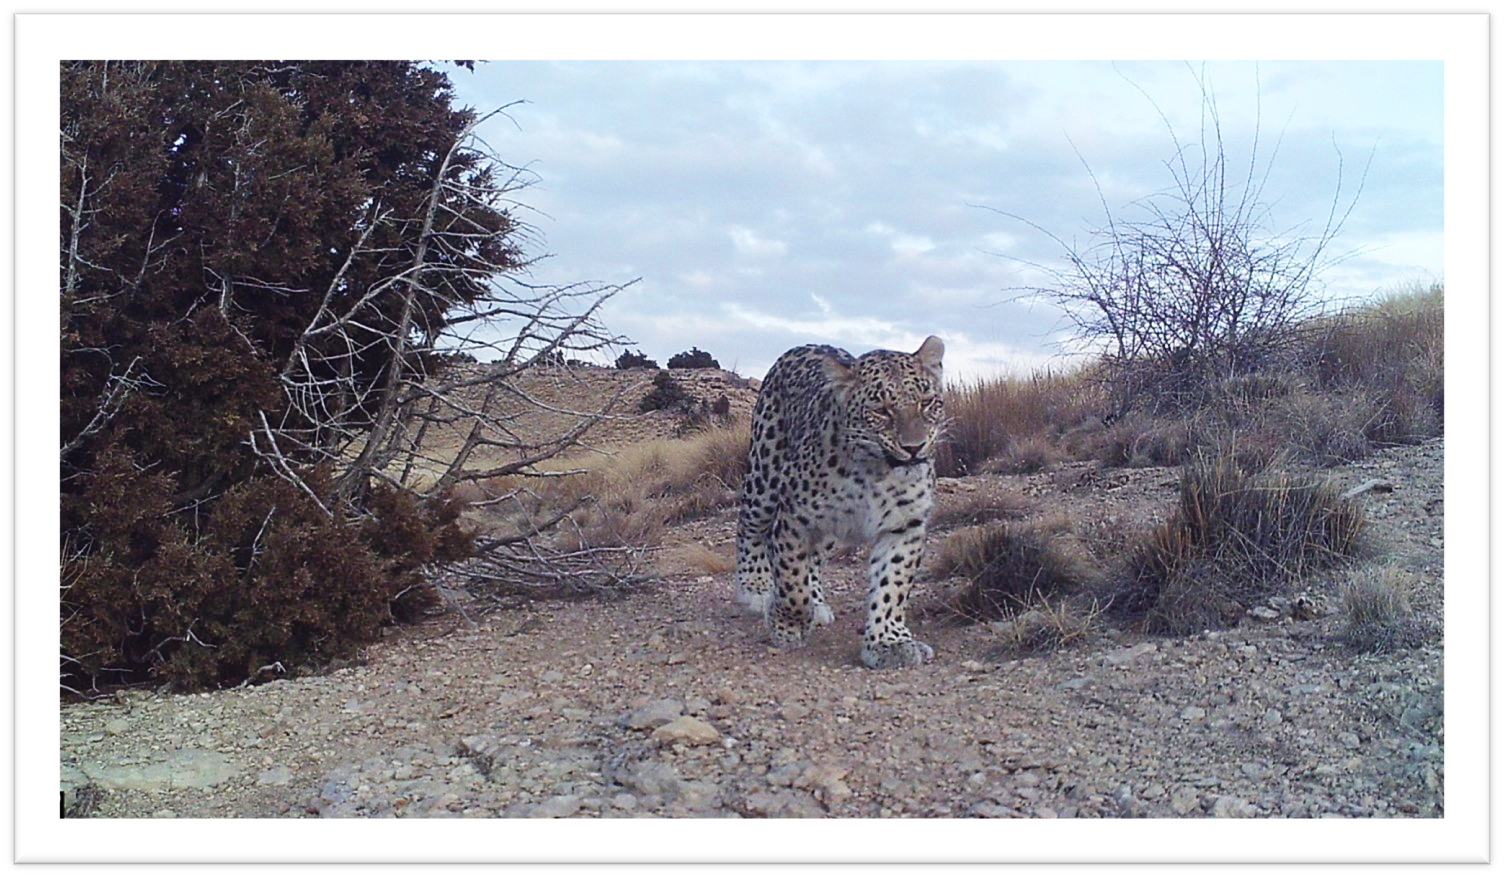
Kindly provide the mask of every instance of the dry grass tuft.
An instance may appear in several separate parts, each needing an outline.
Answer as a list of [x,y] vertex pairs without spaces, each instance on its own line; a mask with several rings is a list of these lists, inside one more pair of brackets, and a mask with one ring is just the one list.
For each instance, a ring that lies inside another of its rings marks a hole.
[[957,598],[954,608],[964,617],[975,620],[999,619],[1014,614],[1031,599],[1042,600],[1058,594],[1072,592],[1100,574],[1094,558],[1073,531],[1070,521],[1062,515],[1048,520],[994,524],[959,531],[943,542],[930,571],[935,578],[962,577],[969,583]]
[[1041,372],[1026,378],[983,379],[950,386],[946,396],[947,423],[946,438],[936,456],[937,472],[943,476],[959,476],[985,471],[987,462],[1000,458],[1000,471],[1031,471],[1012,467],[1047,466],[1059,452],[1044,450],[1069,427],[1088,419],[1098,418],[1104,408],[1097,387],[1081,369],[1067,372]]
[[734,504],[744,470],[749,431],[745,424],[717,426],[686,437],[643,442],[608,454],[598,453],[550,462],[550,472],[531,477],[515,476],[493,480],[480,487],[491,496],[515,495],[514,499],[495,508],[492,515],[525,515],[534,520],[545,520],[561,511],[572,510],[558,527],[560,546],[571,551],[588,548],[651,547],[659,544],[667,527],[716,513]]
[[1094,600],[1088,604],[1066,600],[1051,601],[1039,595],[1023,604],[1016,614],[1002,621],[992,623],[992,630],[998,634],[999,642],[987,655],[990,661],[1014,655],[1049,653],[1087,642],[1100,631],[1101,606]]
[[1241,612],[1241,607],[1309,574],[1353,558],[1365,523],[1360,506],[1342,498],[1332,482],[1273,469],[1250,474],[1230,455],[1197,457],[1182,473],[1178,506],[1169,521],[1152,531],[1132,552],[1125,577],[1118,583],[1111,603],[1121,612],[1141,615],[1150,631],[1180,634],[1216,626]]
[[1357,651],[1380,653],[1418,646],[1427,639],[1428,631],[1414,619],[1409,601],[1410,575],[1401,568],[1392,565],[1353,571],[1346,579],[1341,592],[1341,606],[1346,618],[1344,640]]

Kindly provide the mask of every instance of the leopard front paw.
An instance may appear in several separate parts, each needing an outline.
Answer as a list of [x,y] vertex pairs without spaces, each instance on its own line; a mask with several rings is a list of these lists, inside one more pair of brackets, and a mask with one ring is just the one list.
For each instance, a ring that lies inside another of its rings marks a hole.
[[919,667],[933,659],[934,651],[929,645],[917,640],[910,639],[893,642],[880,642],[864,646],[861,653],[862,663],[868,668],[881,670],[886,669]]

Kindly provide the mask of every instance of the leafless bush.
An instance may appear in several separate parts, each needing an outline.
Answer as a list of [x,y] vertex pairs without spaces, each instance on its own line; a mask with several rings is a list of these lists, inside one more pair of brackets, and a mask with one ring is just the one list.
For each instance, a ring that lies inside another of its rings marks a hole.
[[[1161,112],[1175,149],[1166,165],[1172,185],[1117,212],[1109,207],[1098,183],[1105,219],[1082,244],[1067,241],[1021,216],[998,210],[1048,236],[1063,251],[1063,267],[1033,266],[1051,276],[1052,285],[1019,289],[1022,298],[1041,298],[1058,306],[1074,326],[1078,339],[1103,352],[1110,382],[1110,419],[1140,408],[1156,414],[1202,404],[1206,389],[1218,380],[1260,370],[1285,358],[1298,342],[1300,325],[1319,311],[1322,271],[1352,254],[1334,252],[1334,245],[1362,190],[1367,166],[1353,195],[1344,195],[1342,152],[1337,152],[1337,181],[1326,216],[1313,228],[1303,224],[1283,231],[1273,230],[1266,188],[1278,149],[1263,157],[1257,113],[1247,168],[1233,167],[1223,135],[1223,120],[1213,93],[1198,74],[1202,98],[1200,137],[1195,142],[1183,142]],[[1097,180],[1083,157],[1087,174]]]
[[[277,374],[287,403],[276,421],[263,412],[250,438],[255,451],[284,477],[330,507],[359,507],[371,484],[385,484],[433,499],[475,482],[511,476],[538,483],[551,477],[537,466],[579,446],[593,426],[610,417],[630,386],[625,384],[602,406],[582,411],[544,400],[532,388],[545,370],[561,383],[572,380],[565,362],[577,356],[621,346],[625,340],[608,332],[598,318],[601,307],[625,287],[599,284],[548,285],[527,282],[516,271],[514,250],[498,255],[495,265],[471,259],[466,269],[486,282],[487,296],[462,299],[451,297],[445,275],[431,267],[449,261],[444,245],[464,238],[469,205],[526,209],[516,198],[532,183],[529,173],[492,155],[474,131],[489,116],[476,120],[456,139],[440,167],[420,215],[402,216],[373,204],[362,237],[346,259],[347,266],[371,255],[368,242],[383,225],[422,228],[412,260],[359,296],[348,296],[339,275],[324,293],[324,304],[296,341]],[[555,528],[582,527],[573,517],[588,503],[583,498],[546,516],[518,518],[516,533],[481,541],[476,576],[504,570],[507,576],[553,583],[583,577],[610,583],[627,579],[632,533],[623,532],[618,546],[602,547],[599,540],[561,548],[539,537]],[[333,470],[333,496],[316,496],[300,475],[318,464]],[[452,176],[446,166],[459,159],[505,170],[501,175]],[[372,348],[389,352],[389,366],[373,375],[352,367]],[[520,427],[541,416],[557,426],[543,435]],[[473,359],[490,365],[468,370],[443,369],[442,363]],[[401,293],[400,309],[378,298],[393,288]],[[492,232],[476,227],[472,235],[482,238]],[[441,322],[424,318],[434,312],[445,315]]]

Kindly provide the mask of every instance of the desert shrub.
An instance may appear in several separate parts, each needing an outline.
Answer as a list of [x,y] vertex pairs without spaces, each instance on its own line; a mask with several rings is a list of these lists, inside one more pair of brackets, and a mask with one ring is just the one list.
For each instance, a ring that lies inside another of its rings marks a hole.
[[652,386],[639,405],[639,410],[644,413],[656,411],[677,411],[688,414],[696,401],[675,378],[666,370],[660,370],[653,379]]
[[657,363],[640,352],[625,351],[615,360],[615,369],[622,370],[640,368],[652,369],[656,370],[660,368]]
[[1044,599],[1076,589],[1096,577],[1098,568],[1089,552],[1071,530],[1070,521],[1062,517],[1042,521],[997,523],[959,531],[943,542],[930,571],[937,578],[962,577],[969,581],[956,600],[956,610],[970,619],[995,619],[1015,613],[1031,598]]
[[[614,289],[501,283],[530,264],[514,191],[528,180],[473,137],[479,115],[458,105],[444,71],[408,61],[329,61],[67,61],[60,66],[59,146],[61,677],[73,689],[153,680],[187,688],[243,682],[267,664],[291,670],[353,652],[386,622],[420,613],[430,597],[417,572],[469,550],[449,504],[418,499],[417,491],[447,489],[424,468],[418,435],[429,425],[453,426],[442,409],[463,387],[524,400],[489,423],[488,448],[516,451],[512,465],[562,450],[580,435],[564,430],[542,443],[510,433],[518,411],[538,408],[514,382],[534,366],[622,343],[600,327],[596,308]],[[503,367],[482,375],[452,368],[483,349],[500,355]],[[456,477],[467,467],[461,454],[445,474]]]
[[694,348],[689,351],[673,355],[667,362],[668,369],[720,369],[719,362],[707,352]]
[[1440,283],[1400,291],[1376,302],[1312,323],[1298,361],[1320,391],[1343,395],[1362,395],[1374,410],[1362,423],[1365,438],[1376,445],[1411,444],[1441,434],[1444,394],[1444,290]]
[[1245,605],[1313,572],[1353,558],[1365,523],[1360,507],[1342,497],[1330,481],[1274,469],[1249,474],[1230,455],[1202,456],[1183,467],[1178,503],[1169,520],[1151,532],[1131,553],[1124,576],[1116,583],[1112,603],[1119,612],[1142,616],[1149,630],[1182,633],[1215,626]]
[[1414,618],[1409,601],[1409,574],[1399,567],[1388,565],[1352,571],[1345,580],[1340,595],[1341,608],[1345,617],[1344,639],[1354,649],[1364,652],[1386,652],[1420,645],[1427,638],[1427,630]]

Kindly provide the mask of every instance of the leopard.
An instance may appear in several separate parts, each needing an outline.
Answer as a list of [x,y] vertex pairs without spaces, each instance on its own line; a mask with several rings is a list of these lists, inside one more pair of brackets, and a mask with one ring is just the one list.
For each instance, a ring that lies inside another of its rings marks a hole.
[[806,644],[815,628],[835,619],[820,578],[823,565],[839,547],[867,549],[866,617],[859,656],[862,664],[871,669],[917,668],[934,659],[934,648],[915,637],[906,623],[911,589],[919,569],[936,487],[935,458],[944,429],[942,339],[930,335],[914,353],[879,349],[856,357],[835,346],[811,344],[791,349],[779,357],[766,374],[753,409],[746,472],[742,480],[737,525],[734,599],[763,618],[773,646],[793,649]]

